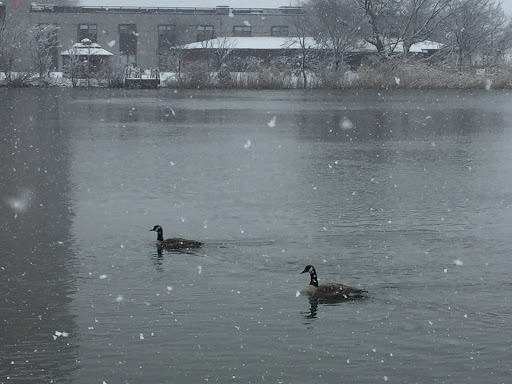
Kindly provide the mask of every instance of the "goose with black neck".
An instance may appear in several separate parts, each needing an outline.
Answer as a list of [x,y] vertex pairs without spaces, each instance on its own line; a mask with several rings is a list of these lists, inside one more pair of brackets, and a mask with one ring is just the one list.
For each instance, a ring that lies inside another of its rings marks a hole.
[[164,239],[163,234],[163,230],[160,225],[155,225],[150,231],[157,231],[157,240],[156,244],[158,248],[173,249],[182,249],[199,248],[204,244],[195,240],[191,240],[183,238],[170,238]]

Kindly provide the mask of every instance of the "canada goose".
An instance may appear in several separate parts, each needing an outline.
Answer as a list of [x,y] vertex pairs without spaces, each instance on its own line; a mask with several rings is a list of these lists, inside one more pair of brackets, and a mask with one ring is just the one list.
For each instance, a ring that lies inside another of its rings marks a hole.
[[163,235],[163,230],[160,225],[155,225],[150,231],[157,231],[157,241],[156,245],[160,248],[173,249],[179,249],[198,248],[202,246],[202,243],[198,241],[181,238],[169,238],[164,240]]
[[309,272],[311,279],[306,291],[310,297],[332,300],[344,300],[361,296],[361,294],[368,291],[336,283],[328,283],[320,285],[318,284],[318,280],[315,268],[311,265],[307,265],[301,273]]

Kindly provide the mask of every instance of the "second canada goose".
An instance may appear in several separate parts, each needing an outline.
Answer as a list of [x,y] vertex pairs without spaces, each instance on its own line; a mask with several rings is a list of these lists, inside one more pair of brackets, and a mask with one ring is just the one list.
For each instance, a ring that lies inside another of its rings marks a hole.
[[164,240],[163,235],[163,230],[160,225],[155,225],[150,231],[157,231],[157,241],[156,245],[160,248],[173,249],[179,249],[198,248],[202,246],[202,243],[198,241],[181,238],[169,238]]
[[301,273],[310,273],[310,282],[306,290],[309,296],[313,298],[318,298],[330,300],[345,300],[356,297],[360,297],[366,290],[352,287],[337,283],[327,283],[319,285],[315,268],[311,265],[307,265]]

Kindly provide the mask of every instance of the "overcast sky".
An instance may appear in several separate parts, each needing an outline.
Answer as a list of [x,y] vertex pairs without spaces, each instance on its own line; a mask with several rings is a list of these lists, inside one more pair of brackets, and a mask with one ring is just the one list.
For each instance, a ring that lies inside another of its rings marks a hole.
[[[105,6],[119,6],[152,7],[207,7],[212,8],[218,5],[224,5],[236,8],[275,8],[281,6],[288,6],[296,4],[297,0],[137,0],[81,0],[81,5],[91,5],[96,6],[100,5]],[[502,0],[504,10],[508,13],[512,13],[512,0]]]

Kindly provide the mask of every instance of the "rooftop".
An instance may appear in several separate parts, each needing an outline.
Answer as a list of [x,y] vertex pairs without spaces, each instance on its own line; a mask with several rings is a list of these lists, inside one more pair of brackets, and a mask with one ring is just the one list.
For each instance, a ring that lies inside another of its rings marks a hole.
[[[187,44],[182,47],[184,49],[217,49],[221,48],[234,49],[276,50],[283,49],[300,49],[300,43],[298,37],[220,37],[214,39]],[[318,45],[313,38],[307,37],[306,40],[306,46],[309,48],[318,48]]]
[[[192,43],[185,45],[181,48],[190,50],[197,49],[229,49],[248,50],[252,49],[259,50],[301,49],[300,41],[298,37],[219,37],[219,38]],[[410,53],[427,53],[432,50],[441,50],[442,44],[430,41],[417,43],[412,45],[410,49]],[[316,42],[312,37],[306,37],[305,43],[305,47],[309,49],[322,49],[326,47]],[[359,51],[363,51],[370,52],[375,51],[375,47],[367,43],[360,42],[359,48],[354,49],[354,52]],[[401,42],[395,47],[394,52],[400,52],[403,50]]]
[[147,5],[143,6],[137,5],[131,7],[129,2],[122,6],[93,5],[77,6],[71,6],[31,3],[30,12],[37,13],[100,13],[108,12],[113,13],[168,13],[191,14],[222,14],[232,16],[238,14],[297,14],[302,12],[302,7],[286,6],[284,5],[278,6],[279,0],[273,7],[265,8],[262,7],[234,8],[227,5],[220,5],[208,7],[201,6],[193,2],[195,6],[191,7],[189,2],[184,6],[169,7],[151,6]]
[[106,50],[101,48],[100,44],[94,43],[88,39],[83,39],[82,41],[73,45],[71,49],[62,52],[61,55],[64,56],[112,56],[113,54]]

